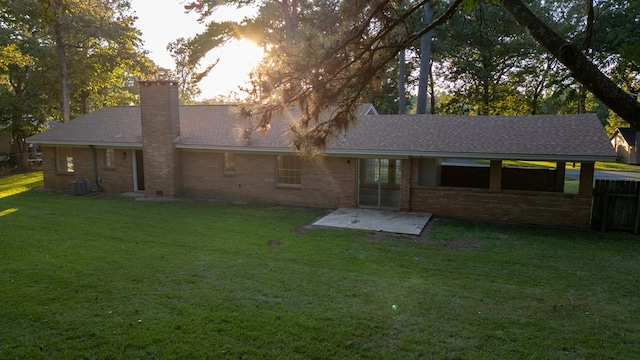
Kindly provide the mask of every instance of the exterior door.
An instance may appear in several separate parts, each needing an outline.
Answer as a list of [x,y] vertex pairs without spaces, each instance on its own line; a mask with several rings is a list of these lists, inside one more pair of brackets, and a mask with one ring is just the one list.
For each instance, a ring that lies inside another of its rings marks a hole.
[[134,156],[132,157],[134,189],[134,191],[144,191],[145,189],[144,175],[143,156],[142,150],[134,150]]
[[401,160],[395,159],[360,159],[358,169],[359,169],[358,180],[358,207],[365,207],[399,209],[401,196],[400,188],[401,184]]

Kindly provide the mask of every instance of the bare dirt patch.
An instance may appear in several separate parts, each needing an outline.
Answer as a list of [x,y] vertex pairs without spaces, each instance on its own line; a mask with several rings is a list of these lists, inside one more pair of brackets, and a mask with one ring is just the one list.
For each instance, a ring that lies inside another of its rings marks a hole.
[[448,248],[454,249],[458,249],[479,250],[484,247],[484,241],[475,239],[466,239],[462,238],[458,239],[446,241],[441,241],[442,245]]
[[396,234],[383,232],[373,232],[368,235],[366,239],[367,242],[392,241],[405,240],[415,243],[430,245],[437,245],[452,249],[477,251],[483,249],[486,243],[482,240],[470,238],[459,238],[451,240],[439,240],[433,239],[430,235],[434,222],[433,220],[428,222],[422,232],[418,236]]
[[281,240],[277,239],[273,239],[271,240],[270,240],[266,243],[270,246],[279,246],[283,244]]
[[312,227],[312,225],[303,225],[296,227],[294,230],[296,234],[303,235],[307,235],[311,229]]
[[397,237],[397,234],[390,233],[379,231],[378,231],[370,233],[366,238],[366,242],[377,242],[390,241]]

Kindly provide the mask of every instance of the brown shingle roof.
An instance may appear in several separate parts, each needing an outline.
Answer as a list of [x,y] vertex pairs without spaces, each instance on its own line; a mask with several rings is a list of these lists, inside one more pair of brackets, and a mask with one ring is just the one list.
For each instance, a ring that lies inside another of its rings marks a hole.
[[28,137],[27,142],[56,145],[94,145],[136,147],[142,147],[140,112],[140,107],[106,107],[73,120],[69,123],[60,124],[44,132]]
[[[404,152],[427,153],[439,156],[474,157],[478,155],[489,158],[514,159],[541,158],[552,159],[558,157],[570,158],[583,156],[604,157],[612,157],[613,151],[599,120],[595,114],[583,114],[579,115],[523,116],[514,117],[500,116],[481,116],[387,115],[368,117],[362,122],[367,124],[347,133],[347,139],[340,148],[400,151]],[[382,136],[375,134],[388,134]]]
[[[364,116],[345,134],[336,134],[326,150],[328,155],[402,156],[419,156],[582,161],[614,160],[616,155],[596,115],[592,114],[574,115],[528,116],[513,117],[497,116],[374,115]],[[181,148],[230,150],[236,151],[277,152],[291,151],[290,142],[287,132],[293,115],[285,115],[272,121],[272,128],[266,136],[254,133],[250,144],[241,138],[239,128],[242,123],[237,107],[224,105],[198,105],[180,107],[180,138],[176,145]],[[113,107],[99,110],[40,134],[35,135],[28,139],[29,143],[141,147],[140,112],[139,107]]]

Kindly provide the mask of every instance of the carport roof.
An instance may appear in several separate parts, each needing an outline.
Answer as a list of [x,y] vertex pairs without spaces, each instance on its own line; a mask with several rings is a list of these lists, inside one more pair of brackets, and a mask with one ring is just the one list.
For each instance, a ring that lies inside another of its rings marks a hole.
[[[327,146],[326,154],[336,156],[376,156],[399,157],[419,156],[426,157],[577,161],[615,161],[616,155],[596,114],[563,115],[507,116],[408,115],[364,115],[371,113],[371,107],[363,106],[357,122],[345,133],[335,134]],[[270,131],[264,136],[256,132],[249,143],[240,136],[242,128],[251,127],[251,123],[239,117],[239,108],[231,105],[196,105],[180,107],[180,136],[175,143],[177,148],[245,152],[263,152],[282,153],[291,152],[291,139],[287,133],[296,114],[285,114],[272,120]],[[107,107],[28,138],[28,142],[46,145],[71,146],[105,146],[142,148],[142,137],[139,107]]]

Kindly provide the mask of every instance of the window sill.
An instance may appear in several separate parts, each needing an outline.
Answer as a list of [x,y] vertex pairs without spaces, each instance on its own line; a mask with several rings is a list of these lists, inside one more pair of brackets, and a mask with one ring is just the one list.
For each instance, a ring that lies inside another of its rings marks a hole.
[[301,189],[302,186],[299,184],[276,184],[276,188],[279,189],[288,189],[297,190]]
[[58,171],[54,174],[62,176],[73,176],[74,174],[74,172],[58,172]]
[[225,172],[224,171],[223,176],[228,177],[235,177],[236,175],[236,173],[234,172]]

